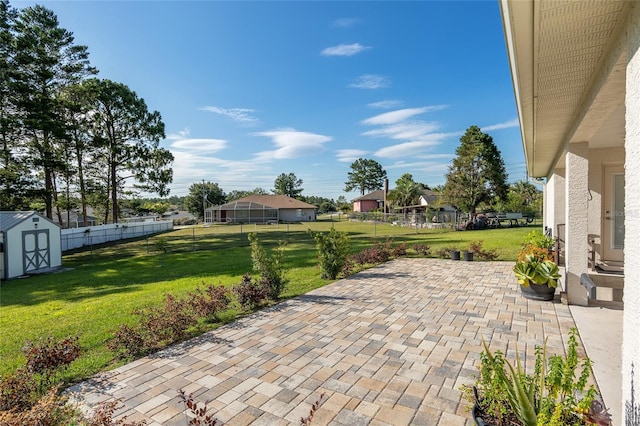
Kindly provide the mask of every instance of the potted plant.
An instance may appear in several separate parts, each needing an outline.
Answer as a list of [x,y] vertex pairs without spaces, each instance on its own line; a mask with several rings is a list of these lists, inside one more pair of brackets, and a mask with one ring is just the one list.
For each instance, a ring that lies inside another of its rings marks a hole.
[[474,257],[474,251],[470,250],[464,250],[463,253],[463,259],[466,261],[473,261]]
[[452,246],[449,251],[450,251],[450,255],[452,260],[460,260],[460,251],[456,246]]
[[463,387],[464,396],[473,403],[472,416],[476,425],[504,425],[533,426],[542,425],[611,426],[611,417],[601,400],[594,385],[587,386],[591,368],[591,361],[587,358],[580,363],[577,353],[577,331],[574,327],[569,333],[566,355],[555,355],[547,357],[546,340],[542,346],[536,346],[534,369],[530,372],[524,371],[517,347],[516,352],[515,365],[504,357],[503,353],[499,350],[492,352],[483,338],[484,351],[480,355],[479,373],[475,385]]
[[520,285],[521,292],[525,298],[537,300],[553,300],[558,283],[558,281],[561,277],[558,266],[553,260],[549,245],[553,240],[544,236],[544,239],[528,238],[519,254],[515,265],[513,271],[517,280]]

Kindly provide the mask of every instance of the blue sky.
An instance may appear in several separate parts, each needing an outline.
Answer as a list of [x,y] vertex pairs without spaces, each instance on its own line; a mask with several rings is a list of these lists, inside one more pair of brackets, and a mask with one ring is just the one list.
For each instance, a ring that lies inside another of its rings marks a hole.
[[[161,113],[168,136],[160,144],[174,153],[172,195],[187,195],[190,184],[204,180],[218,183],[225,192],[262,187],[270,191],[278,174],[291,172],[303,180],[303,195],[355,198],[358,192],[343,192],[351,162],[361,157],[377,160],[387,172],[391,187],[402,174],[411,173],[416,181],[432,185],[444,184],[444,176],[466,127],[477,124],[494,139],[504,158],[511,182],[525,178],[524,158],[498,5],[498,1],[352,1],[256,1],[110,1],[38,2],[57,13],[61,26],[73,32],[77,43],[89,46],[91,64],[100,69],[98,76],[126,84],[147,102],[148,107]],[[14,1],[16,8],[35,3]]]

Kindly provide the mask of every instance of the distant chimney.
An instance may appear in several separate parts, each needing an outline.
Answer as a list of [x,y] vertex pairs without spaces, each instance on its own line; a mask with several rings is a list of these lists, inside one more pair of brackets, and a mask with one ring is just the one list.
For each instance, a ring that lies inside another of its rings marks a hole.
[[387,196],[389,189],[389,183],[388,179],[385,179],[384,182],[384,205],[383,212],[386,213],[387,213]]

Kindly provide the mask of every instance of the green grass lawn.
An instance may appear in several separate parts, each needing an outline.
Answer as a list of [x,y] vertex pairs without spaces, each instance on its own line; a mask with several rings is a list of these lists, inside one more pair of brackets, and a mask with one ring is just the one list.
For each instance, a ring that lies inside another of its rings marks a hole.
[[[321,278],[317,267],[315,243],[306,230],[327,231],[332,227],[349,234],[353,253],[378,242],[390,239],[395,243],[406,241],[409,248],[418,242],[430,245],[434,257],[439,247],[456,245],[461,250],[471,241],[483,240],[485,249],[498,249],[500,260],[514,260],[525,235],[540,226],[476,231],[437,231],[358,222],[334,222],[327,220],[314,223],[264,226],[246,225],[195,227],[176,230],[155,237],[101,247],[65,255],[63,259],[63,272],[6,281],[0,287],[0,375],[13,370],[25,362],[20,350],[26,341],[51,336],[58,338],[79,335],[83,353],[66,374],[65,381],[79,380],[116,365],[113,354],[104,346],[120,323],[132,323],[137,318],[131,314],[135,308],[160,304],[167,293],[179,296],[206,284],[230,286],[239,283],[243,274],[252,270],[247,232],[258,232],[261,243],[267,248],[274,247],[280,241],[287,241],[284,259],[290,281],[283,296],[288,299],[329,283]],[[167,253],[156,252],[158,237],[166,241]],[[232,321],[240,313],[232,309],[224,315],[223,320]],[[220,324],[203,324],[198,331],[214,328]],[[408,255],[416,255],[412,249]]]

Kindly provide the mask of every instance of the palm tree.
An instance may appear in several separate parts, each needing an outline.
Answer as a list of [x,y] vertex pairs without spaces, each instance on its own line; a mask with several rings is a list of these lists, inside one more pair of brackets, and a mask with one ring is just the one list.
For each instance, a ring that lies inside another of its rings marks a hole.
[[395,206],[404,210],[404,214],[406,217],[406,207],[409,206],[416,205],[423,190],[423,185],[414,181],[412,175],[408,173],[406,173],[396,180],[396,188],[390,191],[386,198]]

